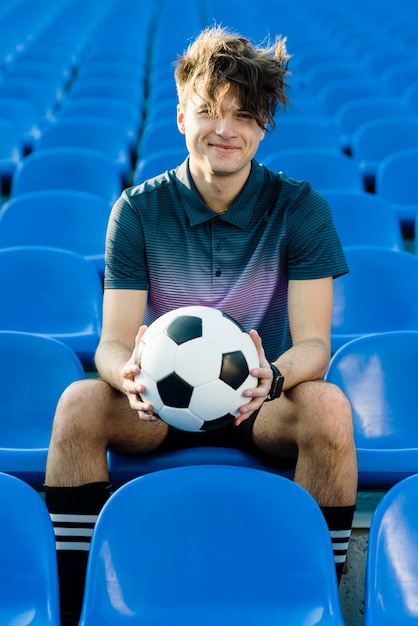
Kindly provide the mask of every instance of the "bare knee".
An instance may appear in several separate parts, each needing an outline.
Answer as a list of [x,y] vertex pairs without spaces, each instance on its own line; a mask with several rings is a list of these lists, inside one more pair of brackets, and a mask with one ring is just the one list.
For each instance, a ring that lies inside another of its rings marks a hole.
[[337,386],[331,383],[320,381],[309,383],[304,383],[295,388],[294,401],[297,407],[299,443],[314,444],[320,439],[322,449],[326,446],[337,449],[354,448],[354,437],[351,407],[347,398]]
[[106,413],[106,408],[109,404],[109,386],[105,383],[96,379],[87,379],[72,383],[63,393],[58,402],[54,419],[52,440],[56,442],[60,440],[72,440],[83,439],[94,433],[105,433]]

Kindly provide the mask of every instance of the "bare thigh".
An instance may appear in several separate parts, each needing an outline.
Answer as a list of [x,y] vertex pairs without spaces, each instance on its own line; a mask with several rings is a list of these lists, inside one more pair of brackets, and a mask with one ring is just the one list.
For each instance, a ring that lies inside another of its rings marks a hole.
[[125,395],[115,389],[100,379],[88,379],[71,384],[63,394],[58,404],[54,422],[52,442],[63,439],[78,443],[82,449],[86,445],[106,449],[107,447],[128,453],[142,453],[152,451],[164,440],[168,430],[167,425],[160,420],[153,422],[147,422],[140,419],[137,412],[132,410]]

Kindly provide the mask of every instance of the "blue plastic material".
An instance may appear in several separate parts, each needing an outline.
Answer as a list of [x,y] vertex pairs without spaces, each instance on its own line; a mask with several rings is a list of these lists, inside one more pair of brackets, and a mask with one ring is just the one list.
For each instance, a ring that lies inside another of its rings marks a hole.
[[367,184],[371,184],[374,189],[376,172],[379,165],[386,157],[401,150],[417,148],[418,144],[418,118],[404,114],[396,117],[386,117],[365,122],[359,126],[353,134],[351,144],[352,155],[356,162]]
[[64,344],[52,338],[34,334],[0,330],[0,471],[12,474],[26,481],[39,490],[44,483],[46,459],[52,428],[52,423],[57,403],[61,394],[68,385],[74,381],[84,378],[85,374],[78,357]]
[[122,178],[117,164],[108,157],[101,153],[90,149],[66,147],[62,148],[52,148],[35,151],[23,159],[15,169],[12,181],[11,197],[25,193],[50,189],[66,189],[83,191],[95,194],[105,198],[111,206],[122,192]]
[[281,623],[289,626],[305,624],[343,626],[330,537],[323,515],[313,498],[299,486],[284,478],[254,469],[216,466],[178,468],[154,473],[131,481],[114,493],[101,512],[93,535],[88,567],[84,603],[80,626],[117,626],[132,622],[140,626],[211,626],[218,624],[233,626],[276,626]]
[[418,421],[416,417],[416,408],[418,404],[418,386],[416,380],[418,345],[418,331],[394,331],[360,338],[344,345],[332,358],[326,379],[338,385],[347,396],[352,406],[359,470],[359,489],[386,489],[410,475],[418,472]]
[[107,454],[111,482],[113,486],[117,487],[135,478],[152,472],[179,467],[203,465],[214,465],[235,466],[268,471],[292,479],[295,471],[291,469],[285,469],[267,458],[257,457],[233,448],[228,448],[212,446],[198,446],[165,453],[152,453],[140,455],[131,455],[119,453],[109,450]]
[[407,150],[401,150],[394,153],[382,160],[379,165],[376,172],[376,194],[384,199],[389,203],[391,208],[397,216],[401,224],[408,227],[414,226],[416,217],[418,210],[418,189],[416,177],[416,173],[418,170],[418,147]]
[[349,341],[363,335],[396,330],[418,330],[418,257],[408,252],[368,246],[354,246],[344,248],[350,272],[334,280],[334,299],[331,337],[332,353]]
[[368,192],[361,192],[350,190],[325,190],[323,194],[330,204],[334,223],[343,246],[356,246],[360,245],[375,246],[403,250],[404,246],[400,224],[397,217],[384,199]]
[[318,190],[332,188],[364,190],[362,177],[355,162],[349,157],[334,149],[326,148],[293,148],[295,149],[280,150],[271,154],[263,159],[263,163],[266,167],[278,171],[282,171],[287,175],[296,179],[309,181]]
[[99,151],[116,164],[124,180],[127,181],[131,169],[130,146],[125,133],[117,123],[110,120],[106,120],[99,117],[86,116],[63,118],[45,128],[35,148],[39,150],[68,147],[83,148]]
[[38,246],[24,246],[0,249],[0,285],[2,306],[0,308],[0,329],[30,332],[51,336],[62,341],[75,351],[84,365],[91,365],[101,332],[102,302],[103,298],[102,285],[99,274],[92,263],[79,254],[67,250]]
[[0,473],[0,550],[1,554],[0,565],[0,623],[5,626],[25,625],[36,626],[59,626],[59,600],[55,542],[52,524],[45,505],[39,494],[24,482],[15,477]]
[[3,205],[0,211],[0,248],[30,245],[56,247],[72,251],[82,255],[93,263],[101,276],[103,276],[105,264],[104,256],[106,232],[110,209],[105,199],[86,192],[66,190],[48,190],[19,195],[11,199]]
[[365,594],[365,626],[414,626],[418,620],[418,570],[417,566],[418,556],[418,476],[416,475],[405,479],[389,490],[380,502],[372,519],[368,542]]

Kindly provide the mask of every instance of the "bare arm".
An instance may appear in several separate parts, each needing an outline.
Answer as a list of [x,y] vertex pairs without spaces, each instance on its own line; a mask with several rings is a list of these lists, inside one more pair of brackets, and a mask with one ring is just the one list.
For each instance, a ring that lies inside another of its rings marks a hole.
[[126,392],[126,383],[122,371],[124,367],[131,358],[135,345],[135,340],[138,330],[143,323],[147,297],[146,291],[111,289],[104,292],[102,335],[96,353],[96,367],[101,377],[116,389]]
[[289,321],[293,344],[292,348],[285,352],[276,362],[285,379],[283,390],[291,388],[301,382],[323,378],[327,370],[330,357],[330,335],[333,301],[333,277],[327,277],[322,279],[308,280],[295,280],[289,281],[288,301]]

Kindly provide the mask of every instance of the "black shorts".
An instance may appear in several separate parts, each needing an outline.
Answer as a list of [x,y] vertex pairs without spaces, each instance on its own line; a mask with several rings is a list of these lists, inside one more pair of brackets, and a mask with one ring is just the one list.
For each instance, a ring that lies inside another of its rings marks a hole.
[[210,446],[230,448],[234,448],[251,455],[268,460],[271,464],[284,469],[293,469],[296,464],[296,459],[268,457],[260,451],[254,443],[252,433],[255,420],[258,414],[258,411],[237,426],[232,422],[219,428],[205,432],[193,432],[183,431],[170,426],[165,440],[155,449],[154,453],[164,453],[186,448]]

